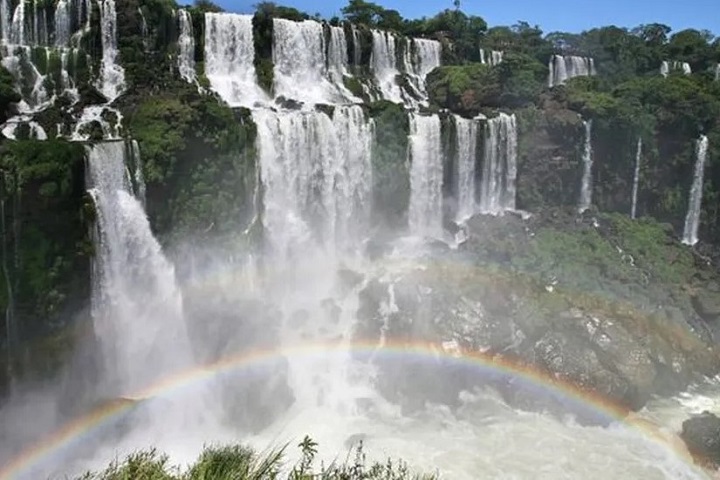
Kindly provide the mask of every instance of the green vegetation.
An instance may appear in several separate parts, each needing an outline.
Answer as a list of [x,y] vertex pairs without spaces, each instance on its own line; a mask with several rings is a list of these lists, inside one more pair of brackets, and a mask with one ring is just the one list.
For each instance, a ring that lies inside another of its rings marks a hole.
[[254,146],[256,130],[248,111],[234,111],[223,105],[214,96],[198,93],[195,87],[187,85],[171,94],[137,98],[138,103],[126,112],[126,126],[132,137],[138,141],[142,155],[147,186],[148,213],[160,234],[189,235],[212,229],[214,234],[236,232],[246,226],[256,182]]
[[[85,152],[83,146],[62,140],[37,141],[32,139],[1,144],[0,149],[0,216],[2,271],[0,275],[0,310],[4,312],[3,336],[0,349],[6,369],[29,374],[52,371],[61,365],[55,352],[63,349],[57,346],[68,342],[64,339],[46,342],[43,353],[32,360],[22,354],[21,347],[26,348],[29,339],[56,334],[70,322],[67,313],[85,302],[89,294],[89,255],[91,251],[85,205],[86,201],[83,185]],[[0,386],[4,383],[1,379],[6,370],[0,373]]]
[[407,211],[410,197],[409,170],[407,155],[409,126],[407,114],[402,106],[388,102],[377,102],[368,106],[369,115],[375,120],[375,139],[372,156],[373,178],[373,219],[383,225],[397,227],[407,223]]
[[388,460],[385,464],[377,463],[368,465],[361,445],[354,451],[354,461],[347,461],[343,463],[334,463],[328,466],[315,467],[315,457],[317,453],[317,444],[307,436],[298,446],[302,452],[302,459],[286,474],[280,472],[287,470],[283,457],[285,449],[271,451],[261,456],[248,447],[236,445],[232,446],[208,447],[201,454],[195,463],[182,473],[178,467],[170,465],[167,457],[154,450],[135,453],[121,462],[115,462],[102,472],[87,474],[77,480],[281,480],[308,480],[313,479],[336,480],[432,480],[438,477],[431,475],[420,475],[413,473],[405,463]]

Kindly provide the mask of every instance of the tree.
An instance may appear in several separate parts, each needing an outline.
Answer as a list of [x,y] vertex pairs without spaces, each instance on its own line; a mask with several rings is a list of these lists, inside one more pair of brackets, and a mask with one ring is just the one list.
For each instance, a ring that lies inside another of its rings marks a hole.
[[456,11],[460,10],[461,6],[461,4],[460,0],[453,0],[453,4],[456,10]]
[[370,26],[375,26],[379,20],[384,10],[383,8],[376,4],[362,0],[350,0],[347,6],[342,8],[341,11],[347,20],[354,23],[364,24]]

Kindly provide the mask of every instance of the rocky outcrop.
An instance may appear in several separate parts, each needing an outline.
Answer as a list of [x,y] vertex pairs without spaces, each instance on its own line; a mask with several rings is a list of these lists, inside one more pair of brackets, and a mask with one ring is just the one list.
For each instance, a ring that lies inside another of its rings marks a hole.
[[714,414],[706,411],[701,414],[693,417],[683,422],[681,436],[696,461],[702,465],[716,469],[720,464],[720,419]]
[[[553,216],[525,221],[507,214],[504,218],[477,216],[469,222],[469,239],[456,251],[435,249],[420,260],[395,267],[390,263],[361,293],[359,338],[374,341],[384,340],[402,343],[429,342],[437,346],[504,358],[545,371],[549,375],[601,395],[633,410],[642,406],[653,393],[674,393],[684,388],[696,375],[718,371],[720,361],[705,323],[695,315],[688,296],[671,283],[671,273],[659,272],[651,260],[637,253],[639,247],[629,243],[616,245],[611,230],[625,228],[616,217],[600,217],[577,223],[573,215],[559,211]],[[452,403],[459,391],[494,381],[465,371],[453,371],[440,361],[435,367],[382,364],[384,393],[408,401],[417,396]],[[408,379],[407,368],[422,370],[427,386]],[[635,277],[646,284],[640,288],[628,287]],[[690,282],[678,268],[676,280]],[[505,384],[505,394],[515,395]]]

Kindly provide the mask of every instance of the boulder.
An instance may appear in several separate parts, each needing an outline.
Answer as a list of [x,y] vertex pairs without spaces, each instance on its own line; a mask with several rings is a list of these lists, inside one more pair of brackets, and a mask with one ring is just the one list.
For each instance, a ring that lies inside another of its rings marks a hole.
[[720,419],[714,414],[706,411],[701,414],[693,417],[683,422],[682,427],[681,437],[686,444],[689,450],[697,462],[704,465],[716,467],[720,465]]

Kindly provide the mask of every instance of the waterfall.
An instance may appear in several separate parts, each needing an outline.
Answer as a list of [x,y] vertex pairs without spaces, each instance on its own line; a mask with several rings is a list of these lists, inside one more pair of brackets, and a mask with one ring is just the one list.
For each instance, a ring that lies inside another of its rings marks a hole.
[[579,212],[582,213],[588,209],[592,203],[592,195],[593,191],[592,180],[592,176],[593,154],[591,137],[592,129],[592,120],[588,120],[583,122],[585,129],[585,140],[582,158],[583,170],[579,203],[578,208]]
[[660,68],[660,73],[663,77],[667,77],[671,71],[681,71],[685,75],[689,75],[693,72],[688,62],[672,61],[663,61]]
[[196,81],[195,62],[195,44],[192,21],[190,14],[186,9],[179,9],[178,16],[180,31],[178,42],[178,69],[181,76],[185,81],[192,83]]
[[343,77],[347,74],[348,60],[348,48],[344,29],[341,27],[330,26],[330,41],[327,50],[327,66],[330,79],[337,85],[343,85]]
[[372,124],[366,119],[360,106],[335,107],[332,118],[323,112],[309,111],[287,111],[279,113],[264,109],[256,110],[253,115],[258,127],[257,143],[264,196],[263,223],[271,249],[281,258],[289,259],[315,245],[321,245],[329,253],[358,244],[356,239],[365,234],[368,223],[371,187],[371,164]]
[[427,96],[425,85],[425,78],[430,72],[441,65],[441,45],[438,41],[423,39],[412,39],[409,48],[406,49],[405,56],[405,71],[410,77],[411,83],[415,90],[416,97],[420,100],[425,100]]
[[235,107],[242,106],[250,107],[259,102],[267,102],[267,96],[258,85],[254,63],[255,53],[253,39],[252,15],[241,15],[222,13],[205,13],[205,69],[206,75],[214,91],[231,106]]
[[0,24],[2,43],[8,43],[11,37],[10,36],[11,21],[10,8],[9,0],[0,0]]
[[361,65],[362,61],[362,53],[360,32],[353,23],[351,27],[353,38],[353,65],[357,67]]
[[345,94],[342,82],[342,77],[347,61],[347,47],[344,34],[340,28],[335,29],[332,33],[328,62],[326,62],[325,38],[322,25],[315,21],[309,20],[298,22],[275,18],[273,22],[273,42],[274,88],[275,95],[293,99],[312,104],[345,102],[350,94]]
[[107,142],[88,147],[87,168],[89,191],[95,203],[97,223],[95,245],[97,250],[92,275],[92,314],[95,332],[103,354],[105,387],[111,395],[132,394],[175,371],[185,370],[191,362],[191,351],[184,321],[181,292],[176,285],[174,267],[165,257],[157,240],[153,237],[148,220],[141,203],[133,193],[131,180],[126,164],[126,145],[122,142]]
[[568,79],[580,76],[591,76],[596,74],[594,59],[587,57],[553,55],[550,60],[548,65],[549,71],[548,86],[552,88],[557,85],[563,85]]
[[25,29],[26,15],[25,8],[26,6],[25,1],[20,1],[16,7],[12,16],[11,33],[10,37],[13,44],[18,45],[29,45],[30,41],[25,38]]
[[117,21],[115,4],[115,0],[99,0],[101,19],[102,43],[102,60],[100,68],[100,78],[97,86],[99,90],[110,102],[119,96],[122,92],[125,86],[124,68],[118,63],[117,34]]
[[514,210],[516,206],[517,145],[517,125],[515,115],[500,113],[498,117],[488,120],[486,127],[484,157],[483,161],[479,208],[481,212],[491,214],[498,214],[508,210]]
[[702,204],[704,175],[704,171],[709,144],[708,137],[703,135],[696,141],[696,160],[692,185],[689,196],[688,210],[686,216],[682,242],[687,245],[695,245],[698,241],[698,233]]
[[480,62],[485,65],[493,66],[497,65],[503,61],[504,53],[503,51],[499,51],[493,50],[489,51],[489,56],[484,49],[480,48],[479,53],[480,51]]
[[442,233],[442,195],[443,173],[443,159],[441,139],[441,123],[438,115],[424,116],[411,112],[410,117],[409,153],[410,169],[410,183],[411,189],[409,211],[409,226],[411,235],[422,236],[439,237]]
[[71,35],[71,6],[69,0],[59,0],[55,9],[55,47],[64,47],[69,46]]
[[631,206],[631,218],[634,219],[636,218],[637,208],[637,202],[639,187],[640,168],[641,164],[642,154],[642,146],[643,148],[642,137],[638,138],[636,153],[634,173],[633,180],[632,199]]
[[714,77],[715,81],[720,81],[720,63],[718,63],[715,68],[715,70]]
[[477,134],[478,130],[477,121],[463,118],[456,115],[454,117],[456,132],[456,161],[458,174],[457,177],[458,186],[457,190],[458,202],[456,221],[461,222],[472,216],[476,211],[476,195],[475,178],[477,155]]
[[400,73],[397,66],[396,46],[394,35],[384,31],[373,30],[372,35],[373,39],[371,64],[377,85],[382,93],[384,99],[398,103],[403,103],[403,96],[400,88],[397,82],[397,77]]

